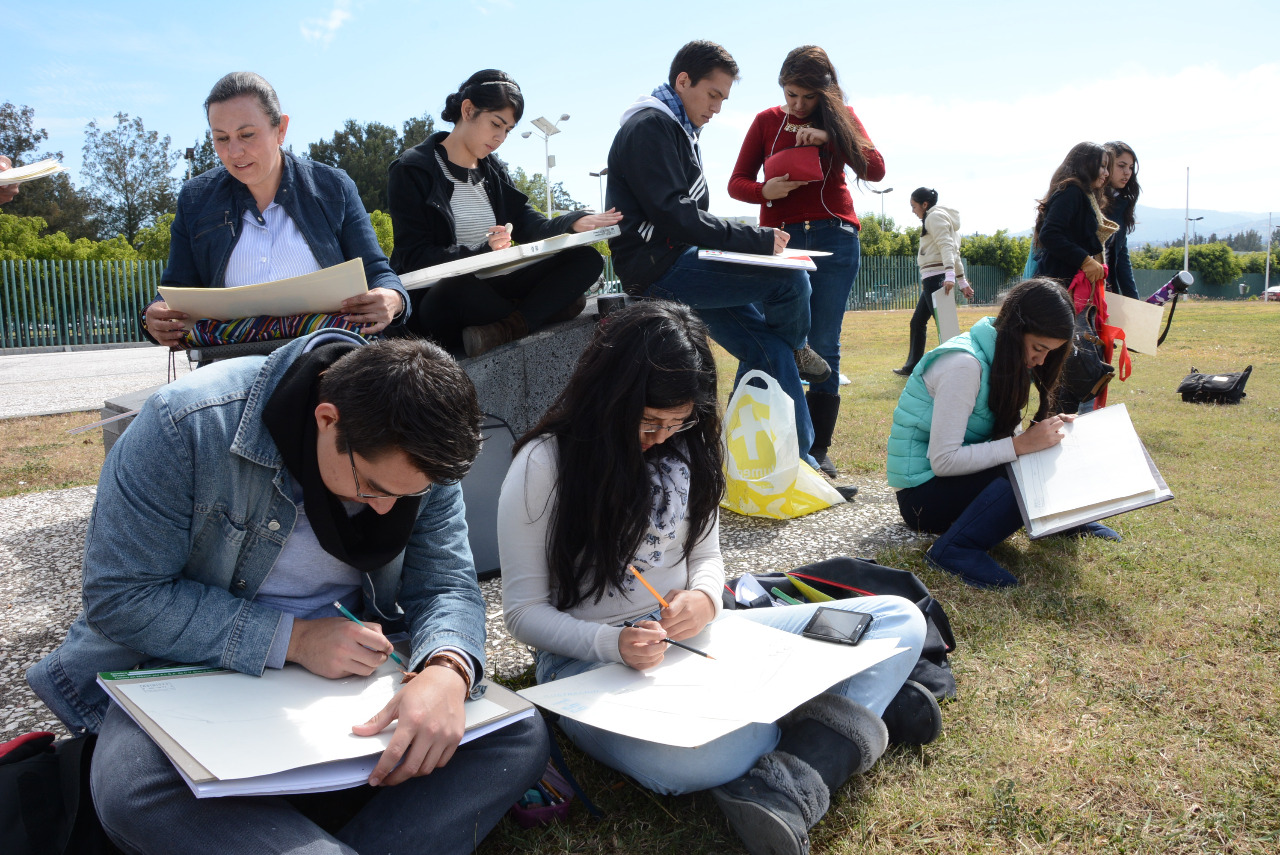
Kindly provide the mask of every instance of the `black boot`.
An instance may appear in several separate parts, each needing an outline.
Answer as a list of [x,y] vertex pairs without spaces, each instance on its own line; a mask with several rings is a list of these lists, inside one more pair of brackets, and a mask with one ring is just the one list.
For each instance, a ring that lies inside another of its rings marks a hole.
[[818,463],[821,471],[831,479],[837,478],[839,473],[829,458],[828,454],[840,408],[840,396],[809,391],[805,396],[814,430],[814,438],[809,452]]
[[524,337],[528,335],[529,330],[522,314],[517,310],[501,320],[485,325],[464,327],[462,331],[464,350],[467,357],[475,357],[499,346]]
[[783,735],[776,750],[761,757],[747,774],[710,791],[750,855],[807,855],[809,848],[808,831],[823,817],[829,807],[831,795],[852,775],[865,773],[884,752],[889,737],[883,721],[870,710],[840,695],[822,694],[810,700],[779,721]]
[[887,726],[889,745],[923,745],[931,743],[940,735],[942,727],[941,709],[933,693],[921,684],[911,680],[906,680],[881,717]]

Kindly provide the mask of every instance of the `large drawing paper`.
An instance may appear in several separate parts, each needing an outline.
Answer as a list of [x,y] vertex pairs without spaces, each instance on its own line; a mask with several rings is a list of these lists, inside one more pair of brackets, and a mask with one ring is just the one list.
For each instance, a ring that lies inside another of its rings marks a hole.
[[[401,673],[387,662],[373,676],[328,680],[293,664],[257,677],[220,669],[188,668],[101,675],[99,682],[169,756],[198,797],[270,793],[314,792],[351,786],[365,781],[394,733],[394,726],[373,737],[356,737],[350,727],[368,720],[391,700],[401,684]],[[489,685],[484,698],[466,701],[466,742],[532,713],[532,709],[504,688]]]
[[1172,493],[1160,475],[1137,435],[1124,404],[1116,404],[1079,416],[1063,429],[1066,437],[1056,446],[1019,457],[1009,465],[1019,505],[1030,536],[1034,539],[1078,525],[1171,499]]
[[63,166],[55,159],[49,158],[28,165],[11,168],[0,173],[0,186],[24,183],[30,181],[48,177],[64,170]]
[[698,255],[699,259],[769,267],[776,267],[812,271],[816,270],[816,265],[809,257],[818,253],[758,254],[706,249],[700,249]]
[[362,259],[353,259],[340,264],[301,276],[233,288],[198,288],[161,286],[158,290],[169,308],[187,313],[193,319],[210,319],[223,321],[258,316],[281,317],[304,314],[340,312],[343,300],[368,292]]
[[845,678],[898,654],[897,639],[867,639],[855,647],[816,641],[759,624],[737,615],[727,614],[686,643],[717,657],[713,660],[670,647],[661,666],[642,672],[617,663],[520,691],[520,695],[546,709],[596,727],[653,742],[693,748],[754,722],[771,722]]
[[1108,313],[1108,324],[1122,328],[1125,333],[1124,340],[1130,350],[1153,356],[1157,354],[1157,343],[1164,310],[1163,306],[1159,306],[1113,293],[1107,293],[1106,302]]
[[939,339],[939,345],[946,342],[960,333],[957,309],[955,298],[956,288],[953,286],[948,293],[944,283],[944,287],[937,289],[933,294],[935,309],[935,317],[938,329]]
[[474,274],[479,278],[502,275],[556,253],[577,246],[586,245],[617,236],[622,231],[615,225],[580,233],[570,233],[494,251],[484,252],[454,261],[432,266],[401,275],[400,280],[405,289],[412,290],[427,287],[443,279],[463,275]]

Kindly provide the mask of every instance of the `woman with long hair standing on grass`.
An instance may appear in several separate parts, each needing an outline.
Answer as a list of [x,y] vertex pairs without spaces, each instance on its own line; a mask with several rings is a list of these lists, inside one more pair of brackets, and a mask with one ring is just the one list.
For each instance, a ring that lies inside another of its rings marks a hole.
[[1138,160],[1134,150],[1124,142],[1112,141],[1103,145],[1110,156],[1109,178],[1105,194],[1107,200],[1106,213],[1119,226],[1105,246],[1108,269],[1108,290],[1135,299],[1139,299],[1128,250],[1128,236],[1136,229],[1135,211],[1140,189],[1137,178]]
[[[832,61],[821,47],[809,45],[793,49],[784,60],[778,79],[785,103],[759,113],[748,130],[729,184],[729,193],[735,199],[760,205],[760,225],[787,230],[791,237],[787,248],[826,251],[832,255],[814,259],[817,269],[809,274],[812,290],[809,344],[831,367],[831,376],[821,383],[811,384],[806,397],[816,435],[809,451],[829,478],[839,474],[828,455],[840,407],[839,386],[840,334],[848,298],[860,266],[859,223],[845,179],[846,165],[859,180],[880,181],[885,175],[884,161],[852,109],[846,103]],[[810,181],[791,180],[790,173],[760,181],[756,180],[767,158],[788,148],[813,146],[818,152],[822,178]]]

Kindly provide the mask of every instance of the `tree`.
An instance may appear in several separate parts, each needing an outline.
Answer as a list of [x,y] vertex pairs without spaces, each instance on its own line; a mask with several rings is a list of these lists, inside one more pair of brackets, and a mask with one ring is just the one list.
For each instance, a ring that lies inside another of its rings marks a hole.
[[336,132],[331,140],[308,144],[308,158],[344,170],[355,183],[366,212],[388,209],[387,178],[390,165],[401,153],[401,140],[395,129],[378,121],[361,125],[349,118],[342,129]]
[[[522,167],[517,167],[511,174],[514,185],[529,198],[530,202],[535,209],[546,214],[546,178],[542,173],[526,174]],[[588,207],[574,200],[564,188],[560,181],[552,186],[552,206],[557,211],[571,211],[584,210]]]
[[423,142],[434,132],[434,119],[430,114],[425,113],[421,116],[403,122],[403,132],[401,138],[401,154],[406,150]]
[[961,239],[961,254],[968,263],[975,265],[984,265],[996,267],[1008,278],[1019,276],[1024,268],[1030,251],[1031,237],[1010,237],[1006,229],[1000,229],[993,235],[971,235]]
[[73,241],[63,232],[47,233],[47,223],[40,217],[24,217],[0,213],[0,260],[134,260],[139,257],[137,251],[119,235],[108,241],[96,242],[82,237]]
[[391,218],[388,214],[376,209],[369,216],[377,241],[384,255],[390,257],[393,247],[393,226]]
[[176,215],[170,213],[166,213],[157,218],[154,224],[139,230],[133,245],[137,248],[137,256],[143,260],[168,261],[171,242],[171,227]]
[[859,237],[863,255],[874,256],[913,256],[918,252],[919,242],[919,227],[908,228],[903,232],[898,232],[895,221],[890,217],[881,218],[877,214],[869,213],[860,217],[861,227]]
[[[80,238],[97,239],[98,229],[91,217],[89,200],[75,189],[66,172],[25,184],[16,198],[6,206],[6,213],[22,217],[38,217],[44,220],[47,233],[65,232],[74,240]],[[35,154],[37,146],[48,137],[46,129],[33,127],[34,109],[6,102],[0,106],[0,152],[11,157],[16,167],[51,157],[62,161],[62,152]]]
[[83,156],[83,168],[103,234],[122,234],[131,245],[140,229],[154,222],[158,216],[174,209],[177,181],[171,174],[181,156],[177,151],[170,152],[170,136],[160,137],[156,131],[146,131],[141,118],[130,119],[127,113],[116,113],[116,127],[103,129],[95,119],[87,125]]
[[[1231,284],[1242,275],[1241,265],[1228,245],[1222,243],[1193,245],[1189,247],[1189,267],[1204,284],[1216,286]],[[1182,269],[1183,259],[1182,247],[1168,247],[1158,256],[1156,269],[1178,270]]]
[[212,141],[211,131],[206,130],[203,139],[198,141],[192,148],[194,157],[188,161],[189,177],[193,177],[201,174],[220,165],[221,161],[217,154]]

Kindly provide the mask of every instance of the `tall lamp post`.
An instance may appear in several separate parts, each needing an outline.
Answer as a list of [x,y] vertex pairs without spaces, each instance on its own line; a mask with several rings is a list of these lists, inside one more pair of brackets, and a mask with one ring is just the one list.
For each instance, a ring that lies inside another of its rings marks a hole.
[[589,176],[598,178],[599,191],[600,193],[600,206],[599,211],[602,212],[605,210],[603,192],[603,178],[607,175],[609,171],[607,167],[603,167],[597,172],[589,172]]
[[1269,278],[1273,230],[1272,219],[1272,213],[1269,211],[1268,220],[1268,237],[1266,262],[1264,280],[1263,299],[1266,300],[1269,292]]
[[548,217],[552,216],[552,196],[550,176],[550,172],[555,163],[554,159],[549,153],[549,138],[561,132],[557,125],[561,122],[566,121],[571,117],[567,113],[561,115],[557,122],[553,123],[544,117],[535,118],[532,123],[541,133],[534,131],[526,131],[521,134],[522,138],[528,139],[532,135],[536,135],[544,141],[546,196],[546,213]]
[[884,231],[885,219],[884,196],[893,191],[894,187],[890,187],[883,190],[879,190],[872,188],[868,188],[874,193],[880,196],[881,204],[881,222],[880,220],[881,229]]

